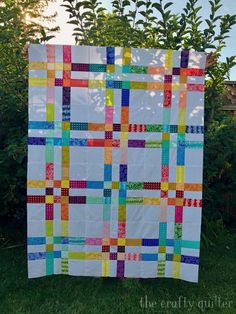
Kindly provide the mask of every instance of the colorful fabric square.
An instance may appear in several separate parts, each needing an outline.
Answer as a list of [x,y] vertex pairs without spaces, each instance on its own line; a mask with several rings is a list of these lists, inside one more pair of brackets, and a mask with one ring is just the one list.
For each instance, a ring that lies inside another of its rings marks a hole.
[[202,197],[203,140],[204,132],[204,79],[206,55],[200,52],[129,48],[81,46],[35,45],[29,47],[29,109],[28,142],[27,207],[28,241],[28,276],[31,278],[54,274],[65,274],[77,276],[152,278],[160,277],[177,278],[192,282],[198,282]]

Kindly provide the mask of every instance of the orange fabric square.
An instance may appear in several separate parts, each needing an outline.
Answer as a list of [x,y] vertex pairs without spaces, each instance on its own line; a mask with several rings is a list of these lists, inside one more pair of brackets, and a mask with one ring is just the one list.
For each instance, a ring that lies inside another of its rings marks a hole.
[[179,81],[181,84],[186,83],[187,83],[187,77],[182,75],[181,75],[179,79]]
[[64,220],[68,220],[69,215],[68,214],[68,204],[64,204],[66,203],[62,204],[61,205],[61,219]]

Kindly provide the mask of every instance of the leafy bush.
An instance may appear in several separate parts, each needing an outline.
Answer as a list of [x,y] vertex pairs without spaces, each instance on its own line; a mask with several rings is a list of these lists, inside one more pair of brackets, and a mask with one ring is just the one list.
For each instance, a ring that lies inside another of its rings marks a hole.
[[[0,123],[1,127],[0,132],[0,197],[1,201],[0,206],[0,221],[3,226],[7,221],[17,225],[25,215],[26,211],[26,156],[27,148],[26,144],[27,132],[27,113],[28,109],[27,102],[28,93],[27,72],[27,63],[26,46],[31,42],[40,42],[48,40],[52,37],[51,33],[57,30],[57,28],[51,29],[43,27],[39,22],[34,22],[42,16],[44,7],[48,4],[48,0],[20,0],[16,2],[15,0],[3,0],[0,6],[0,49],[1,53],[0,64]],[[47,16],[45,20],[51,20],[54,16]]]
[[204,204],[205,214],[208,219],[217,219],[222,218],[225,223],[230,226],[236,225],[236,175],[235,177],[236,169],[236,121],[225,118],[220,122],[218,120],[211,123],[205,136],[205,153],[204,168],[205,172],[204,189]]

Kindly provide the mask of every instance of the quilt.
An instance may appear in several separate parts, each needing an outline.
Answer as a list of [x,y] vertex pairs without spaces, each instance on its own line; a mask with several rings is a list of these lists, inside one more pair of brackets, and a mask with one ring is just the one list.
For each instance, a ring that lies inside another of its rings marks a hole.
[[194,282],[198,281],[202,199],[203,146],[204,126],[204,85],[206,53],[185,50],[179,51],[159,49],[31,44],[29,48],[29,101],[27,193],[27,241],[28,277],[31,278],[54,274],[66,274],[75,276],[122,277],[144,278],[169,277]]

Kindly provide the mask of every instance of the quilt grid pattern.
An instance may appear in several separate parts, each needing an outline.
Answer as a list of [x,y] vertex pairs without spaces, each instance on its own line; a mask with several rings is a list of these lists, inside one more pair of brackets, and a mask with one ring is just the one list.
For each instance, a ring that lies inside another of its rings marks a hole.
[[202,182],[204,115],[204,77],[206,55],[200,52],[129,48],[55,45],[31,45],[29,49],[29,99],[27,205],[28,241],[28,274],[29,278],[55,274],[66,274],[80,276],[129,277],[145,278],[164,277],[178,278],[197,283],[198,277],[202,201]]

